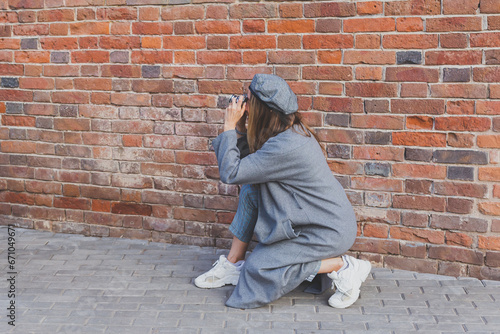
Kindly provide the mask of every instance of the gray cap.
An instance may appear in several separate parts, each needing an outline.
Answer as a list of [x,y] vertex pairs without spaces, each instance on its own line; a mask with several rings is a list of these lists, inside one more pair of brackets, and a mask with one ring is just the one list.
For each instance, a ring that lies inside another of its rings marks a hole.
[[286,82],[279,76],[267,74],[256,74],[253,79],[249,87],[250,91],[262,101],[270,108],[285,114],[290,114],[296,112],[298,109],[297,97]]

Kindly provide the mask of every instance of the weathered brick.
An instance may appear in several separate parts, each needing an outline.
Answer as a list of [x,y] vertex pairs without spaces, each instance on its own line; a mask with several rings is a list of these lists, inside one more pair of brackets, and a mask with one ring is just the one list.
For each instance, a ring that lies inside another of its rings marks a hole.
[[467,68],[463,69],[445,68],[443,71],[443,81],[446,82],[466,82],[470,81],[471,73],[470,69]]
[[389,176],[391,169],[389,164],[381,163],[366,163],[365,166],[365,173],[368,175],[374,175],[385,176],[385,177]]
[[423,210],[445,212],[445,200],[444,198],[428,196],[421,196],[397,195],[393,195],[393,207],[396,208],[406,209]]
[[428,226],[429,219],[429,215],[428,214],[424,214],[411,212],[403,212],[402,215],[402,224],[405,226],[417,227],[424,228]]
[[468,38],[467,34],[461,33],[452,33],[448,34],[441,34],[440,37],[440,43],[442,48],[466,48],[468,45]]
[[[367,177],[363,177],[351,176],[351,188],[355,189],[372,190],[386,191],[399,192],[403,190],[402,181],[398,180],[393,180],[386,178]],[[369,174],[372,175],[377,175],[375,174]]]
[[407,193],[422,194],[431,194],[433,182],[429,180],[406,180],[405,183],[405,190]]
[[336,158],[349,159],[351,154],[351,146],[345,145],[327,145],[327,154],[328,158]]
[[425,99],[392,99],[391,102],[391,113],[400,113],[407,114],[405,113],[418,114],[443,114],[445,111],[445,100]]
[[474,180],[474,169],[475,168],[471,167],[470,167],[449,166],[448,168],[447,166],[447,176],[449,179],[458,180]]
[[473,200],[458,198],[448,198],[447,200],[447,204],[446,211],[448,212],[464,214],[470,214],[472,210],[474,204]]
[[458,182],[435,182],[434,187],[434,192],[439,195],[452,196],[472,197],[479,198],[484,198],[487,193],[487,186],[483,184],[468,183]]
[[455,247],[445,246],[430,246],[428,253],[429,258],[438,259],[449,261],[453,261],[478,265],[484,265],[484,256],[481,252],[469,249]]
[[469,150],[436,150],[433,154],[433,162],[444,163],[469,164],[477,164],[484,165],[488,163],[488,158],[486,153],[484,152]]
[[421,64],[422,62],[422,53],[418,51],[402,51],[396,53],[397,59],[397,63],[398,65],[409,64]]
[[488,228],[488,221],[481,219],[475,218],[455,216],[443,215],[432,214],[430,221],[430,227],[435,228],[451,230],[457,230],[473,232],[486,232]]
[[446,166],[432,165],[410,164],[401,163],[403,164],[394,164],[392,167],[394,177],[406,177],[421,178],[444,179],[446,176]]
[[386,81],[393,81],[416,82],[439,82],[439,71],[436,69],[430,69],[414,67],[387,67],[386,70]]
[[389,112],[389,101],[387,100],[365,100],[364,109],[366,113],[385,113]]
[[351,247],[351,251],[359,251],[372,253],[385,254],[399,254],[399,243],[394,240],[374,239],[366,238],[362,238],[358,237],[355,242],[353,246]]
[[349,126],[349,122],[350,118],[349,114],[328,113],[325,117],[325,122],[324,120],[325,125],[329,125],[345,127]]
[[390,132],[366,132],[365,135],[365,143],[368,144],[383,145],[387,145],[391,143],[392,141],[392,137]]

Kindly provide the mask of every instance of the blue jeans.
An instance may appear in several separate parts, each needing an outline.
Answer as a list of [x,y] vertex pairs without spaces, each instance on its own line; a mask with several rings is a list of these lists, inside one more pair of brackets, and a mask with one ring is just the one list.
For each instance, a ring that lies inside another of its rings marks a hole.
[[239,197],[238,207],[234,218],[229,228],[233,235],[243,242],[248,243],[252,240],[253,235],[258,213],[258,198],[259,190],[257,185],[252,185],[246,184],[242,185]]

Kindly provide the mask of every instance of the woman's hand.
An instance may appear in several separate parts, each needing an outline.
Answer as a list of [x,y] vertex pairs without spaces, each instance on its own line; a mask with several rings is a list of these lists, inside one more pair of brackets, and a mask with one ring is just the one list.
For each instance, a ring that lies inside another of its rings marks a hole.
[[237,103],[234,97],[226,110],[224,126],[224,131],[233,130],[238,123],[241,129],[241,124],[245,122],[246,118],[243,117],[245,113],[246,103],[243,103],[243,98],[239,98]]

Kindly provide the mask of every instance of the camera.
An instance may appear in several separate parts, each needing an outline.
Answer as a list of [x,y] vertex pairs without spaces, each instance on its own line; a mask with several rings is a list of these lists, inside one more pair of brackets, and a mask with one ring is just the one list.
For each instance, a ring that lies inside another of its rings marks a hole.
[[248,96],[246,94],[240,95],[232,94],[229,99],[229,104],[230,102],[231,104],[234,97],[237,104],[239,100],[243,95],[243,102],[241,103],[244,103],[248,101]]

